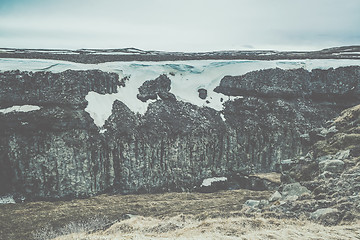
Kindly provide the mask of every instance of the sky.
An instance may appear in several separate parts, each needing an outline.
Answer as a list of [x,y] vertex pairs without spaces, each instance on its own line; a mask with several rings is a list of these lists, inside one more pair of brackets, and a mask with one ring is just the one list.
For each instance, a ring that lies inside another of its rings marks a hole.
[[102,48],[120,48],[133,47],[146,50],[183,51],[246,50],[264,49],[269,50],[314,50],[337,46],[352,45],[360,45],[360,0],[200,0],[20,0],[0,0],[0,48],[38,48],[61,49]]

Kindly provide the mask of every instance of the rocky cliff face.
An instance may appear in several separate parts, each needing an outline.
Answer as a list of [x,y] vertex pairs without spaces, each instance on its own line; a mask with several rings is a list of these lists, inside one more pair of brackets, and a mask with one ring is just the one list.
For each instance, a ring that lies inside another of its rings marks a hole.
[[216,92],[220,92],[229,95],[238,96],[236,95],[255,96],[265,98],[301,99],[310,99],[316,101],[338,102],[345,101],[351,102],[354,101],[359,101],[360,97],[360,85],[359,87],[360,68],[356,67],[341,67],[341,68],[325,70],[315,69],[310,72],[303,69],[295,69],[286,71],[279,69],[270,69],[251,72],[244,75],[235,77],[227,76],[222,79],[220,86],[215,89]]
[[103,189],[106,181],[105,179],[99,179],[97,172],[102,171],[107,163],[99,144],[99,133],[91,118],[84,110],[87,104],[85,97],[90,90],[102,93],[111,93],[116,91],[117,87],[123,84],[119,79],[117,74],[111,74],[98,71],[68,71],[57,74],[46,72],[26,72],[12,71],[2,73],[0,77],[1,87],[0,100],[2,108],[15,105],[32,104],[36,105],[41,109],[36,111],[0,113],[0,155],[1,175],[0,192],[15,191],[31,197],[56,197],[90,195]]
[[360,105],[356,106],[345,110],[336,118],[328,122],[324,128],[312,130],[311,137],[314,143],[307,154],[303,156],[281,161],[282,184],[274,194],[267,200],[255,201],[256,207],[251,199],[242,210],[248,215],[261,213],[270,216],[315,220],[326,225],[334,225],[346,222],[355,222],[360,219],[360,198],[359,194],[360,188],[360,131],[359,127],[360,119]]
[[138,98],[142,101],[152,101],[144,115],[135,114],[123,102],[115,101],[112,108],[112,113],[100,132],[85,109],[86,105],[85,95],[90,91],[105,94],[113,93],[126,84],[116,74],[97,71],[66,71],[61,73],[12,71],[0,73],[0,98],[1,108],[27,104],[41,107],[37,111],[0,113],[0,193],[18,192],[31,198],[55,198],[89,196],[108,190],[124,193],[190,190],[201,183],[204,178],[274,171],[277,163],[281,160],[294,157],[307,152],[310,146],[309,130],[322,126],[345,108],[359,103],[360,67],[349,67],[336,69],[307,71],[302,69],[294,70],[273,69],[253,72],[237,77],[225,76],[215,91],[228,95],[240,95],[244,98],[224,102],[224,110],[219,111],[206,107],[200,107],[177,99],[170,91],[171,87],[170,80],[166,75],[146,82],[139,88]]
[[116,92],[118,86],[125,86],[123,81],[120,81],[118,75],[114,73],[107,73],[95,70],[87,71],[76,71],[68,70],[62,73],[40,72],[31,72],[9,71],[0,74],[0,82],[1,86],[0,93],[0,97],[1,107],[28,104],[45,106],[46,105],[67,105],[73,108],[76,107],[86,107],[87,103],[85,97],[89,91],[95,91],[103,94]]

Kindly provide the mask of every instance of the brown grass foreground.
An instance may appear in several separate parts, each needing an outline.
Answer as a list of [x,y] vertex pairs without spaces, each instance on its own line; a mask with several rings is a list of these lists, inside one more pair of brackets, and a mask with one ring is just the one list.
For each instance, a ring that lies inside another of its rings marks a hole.
[[200,220],[190,216],[179,215],[175,217],[162,219],[147,217],[136,216],[113,225],[108,229],[92,233],[83,233],[71,234],[56,238],[56,240],[94,240],[135,239],[172,239],[183,240],[187,239],[226,240],[265,240],[270,239],[285,240],[345,240],[360,239],[360,226],[358,222],[351,225],[335,226],[328,227],[306,221],[290,220],[256,217],[231,217],[227,218],[221,217]]
[[87,220],[96,218],[101,219],[108,223],[123,220],[125,214],[138,215],[160,219],[175,217],[180,215],[187,216],[192,216],[199,220],[204,219],[218,217],[226,218],[236,211],[240,211],[244,202],[248,199],[259,199],[268,198],[272,192],[266,191],[235,190],[231,191],[223,191],[215,193],[175,193],[132,195],[102,195],[86,199],[80,199],[69,201],[45,202],[44,201],[16,204],[6,204],[0,205],[0,239],[5,240],[12,239],[16,240],[25,239],[34,239],[34,234],[45,230],[43,229],[52,229],[56,232],[57,229],[63,229],[70,224],[75,223],[86,222]]

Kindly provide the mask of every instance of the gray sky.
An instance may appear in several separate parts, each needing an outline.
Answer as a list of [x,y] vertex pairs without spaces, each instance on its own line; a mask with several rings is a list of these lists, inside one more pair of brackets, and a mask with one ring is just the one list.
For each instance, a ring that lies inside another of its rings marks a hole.
[[310,50],[343,45],[360,45],[360,0],[202,0],[60,0],[0,0],[0,47],[37,48],[68,48],[72,49],[87,48],[116,48],[133,47],[149,50],[188,51],[200,51],[244,49]]

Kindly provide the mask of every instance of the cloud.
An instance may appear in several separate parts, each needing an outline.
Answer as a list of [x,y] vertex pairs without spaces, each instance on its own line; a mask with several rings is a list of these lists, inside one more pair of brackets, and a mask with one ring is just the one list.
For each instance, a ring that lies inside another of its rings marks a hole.
[[360,40],[360,31],[357,25],[360,20],[360,2],[356,0],[305,0],[299,1],[277,0],[194,0],[171,1],[167,0],[105,0],[101,1],[89,0],[65,0],[61,1],[47,0],[6,0],[0,2],[0,47],[52,48],[107,48],[136,47],[146,49],[151,49],[181,51],[197,51],[231,49],[244,49],[251,45],[255,48],[296,49],[313,49],[338,45],[358,44]]

